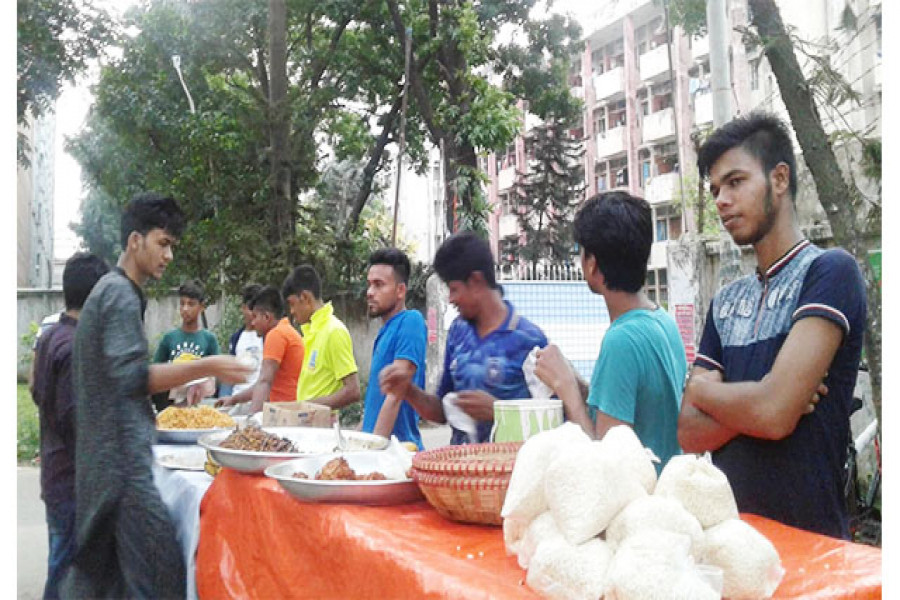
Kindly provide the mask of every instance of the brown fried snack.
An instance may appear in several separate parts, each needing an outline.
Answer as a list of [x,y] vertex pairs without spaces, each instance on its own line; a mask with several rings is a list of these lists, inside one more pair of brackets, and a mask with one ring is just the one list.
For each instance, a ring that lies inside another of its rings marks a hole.
[[298,451],[290,440],[266,432],[256,425],[251,424],[241,428],[237,428],[224,440],[220,444],[220,448],[262,452],[278,452],[293,453]]
[[317,474],[315,479],[320,480],[356,480],[355,472],[350,467],[346,460],[342,457],[336,457],[325,464]]
[[302,472],[296,472],[292,474],[292,477],[296,479],[309,479],[309,478],[307,474],[301,471]]

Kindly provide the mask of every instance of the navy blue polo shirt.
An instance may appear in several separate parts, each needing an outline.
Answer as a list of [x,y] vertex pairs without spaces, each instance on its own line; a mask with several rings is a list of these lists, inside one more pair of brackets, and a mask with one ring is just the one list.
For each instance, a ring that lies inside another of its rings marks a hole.
[[812,413],[801,417],[794,432],[782,440],[773,441],[739,435],[713,453],[713,461],[727,475],[735,494],[739,510],[768,517],[789,525],[835,537],[849,538],[848,517],[843,497],[842,477],[849,435],[851,407],[861,353],[866,313],[866,300],[864,280],[855,259],[843,249],[823,250],[803,239],[762,275],[754,274],[729,284],[717,293],[709,310],[695,366],[722,371],[725,382],[759,381],[769,372],[794,322],[807,317],[827,318],[845,333],[824,382],[830,390]]
[[[447,336],[443,373],[437,394],[441,399],[449,392],[471,390],[482,390],[501,400],[531,398],[522,370],[522,365],[529,352],[536,346],[542,348],[547,345],[547,338],[540,328],[517,313],[509,301],[503,300],[507,307],[507,317],[501,325],[483,338],[479,337],[475,324],[459,316],[452,323]],[[477,422],[477,443],[488,442],[493,421]],[[452,427],[451,444],[455,445],[467,443],[468,439],[465,432]]]

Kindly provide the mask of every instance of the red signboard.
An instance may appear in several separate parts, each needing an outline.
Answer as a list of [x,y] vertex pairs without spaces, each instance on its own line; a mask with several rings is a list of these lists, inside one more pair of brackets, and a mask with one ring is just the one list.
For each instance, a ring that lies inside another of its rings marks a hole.
[[688,364],[692,364],[695,359],[696,354],[694,328],[694,306],[690,304],[675,305],[675,318],[685,349]]
[[438,339],[437,330],[437,317],[435,307],[429,307],[427,311],[427,320],[428,342],[429,344],[436,343]]

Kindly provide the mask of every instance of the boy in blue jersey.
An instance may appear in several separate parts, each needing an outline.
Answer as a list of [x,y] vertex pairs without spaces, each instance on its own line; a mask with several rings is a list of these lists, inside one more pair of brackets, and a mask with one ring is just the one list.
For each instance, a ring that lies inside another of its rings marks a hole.
[[378,249],[370,256],[367,278],[367,305],[369,318],[380,318],[383,323],[374,343],[369,382],[365,396],[362,431],[389,437],[394,434],[400,441],[413,442],[420,450],[424,449],[418,426],[419,417],[414,408],[401,397],[382,394],[378,384],[378,374],[389,365],[406,372],[417,386],[424,387],[427,328],[421,313],[415,310],[407,310],[405,302],[411,266],[408,257],[401,251],[395,248]]
[[477,423],[474,437],[452,426],[451,444],[480,443],[489,441],[493,418],[493,401],[529,398],[530,394],[522,370],[522,364],[533,347],[544,347],[547,343],[546,336],[538,327],[517,313],[511,303],[504,300],[499,285],[495,282],[493,257],[487,242],[472,232],[460,232],[446,239],[435,255],[434,268],[440,278],[448,285],[450,302],[457,308],[459,315],[451,325],[447,337],[442,378],[436,394],[428,394],[419,386],[412,384],[409,374],[393,366],[386,367],[379,376],[382,392],[404,398],[426,419],[441,423],[447,422],[441,398],[451,392],[457,393],[457,406],[468,414]]
[[603,296],[609,312],[611,324],[603,339],[599,356],[594,368],[589,390],[584,389],[556,346],[550,345],[538,354],[535,372],[562,399],[567,419],[581,425],[585,432],[600,440],[610,428],[619,425],[631,426],[644,446],[649,447],[660,460],[656,467],[659,472],[671,457],[681,453],[676,435],[683,385],[687,370],[685,351],[674,319],[662,308],[650,301],[643,290],[653,236],[650,206],[642,199],[618,191],[599,194],[590,198],[579,208],[574,221],[574,236],[581,249],[581,259],[585,280],[592,292]]
[[761,112],[733,120],[714,132],[701,149],[698,160],[701,175],[708,178],[722,223],[738,245],[752,244],[757,256],[757,271],[720,289],[710,305],[699,351],[685,390],[678,438],[686,452],[713,451],[713,462],[728,475],[740,511],[762,515],[796,527],[835,537],[849,538],[848,518],[843,497],[843,467],[846,461],[850,415],[866,317],[866,299],[863,278],[854,258],[842,249],[821,250],[805,239],[798,225],[794,204],[797,189],[796,164],[787,126],[775,117]]

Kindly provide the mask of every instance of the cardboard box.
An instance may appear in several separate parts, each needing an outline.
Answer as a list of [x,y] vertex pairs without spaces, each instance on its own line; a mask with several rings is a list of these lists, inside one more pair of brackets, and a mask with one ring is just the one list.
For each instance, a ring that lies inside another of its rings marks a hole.
[[328,406],[307,402],[289,402],[270,403],[266,402],[263,407],[262,414],[262,426],[296,426],[328,428],[332,426],[332,411]]

